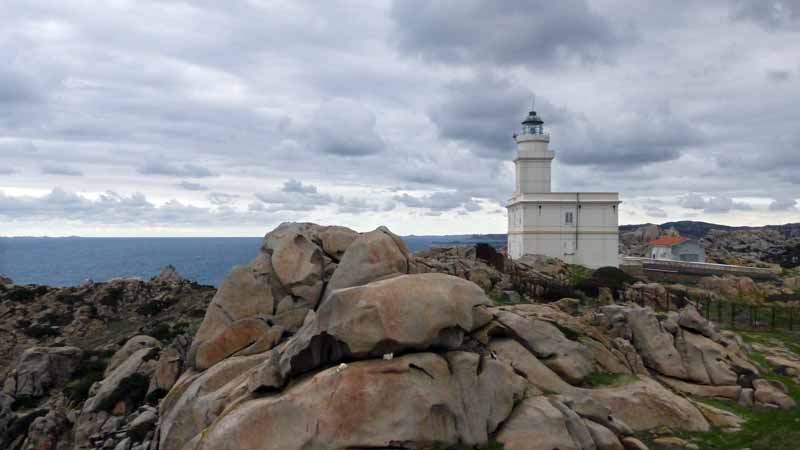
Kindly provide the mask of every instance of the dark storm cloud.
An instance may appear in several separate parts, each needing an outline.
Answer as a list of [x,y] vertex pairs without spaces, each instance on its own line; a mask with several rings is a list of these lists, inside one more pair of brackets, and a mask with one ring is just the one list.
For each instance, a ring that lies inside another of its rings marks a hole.
[[[536,99],[535,108],[547,127],[554,132],[554,144],[559,150],[559,161],[572,165],[623,166],[636,167],[647,164],[675,160],[688,148],[702,143],[704,137],[698,127],[665,106],[648,105],[640,110],[595,117],[574,113],[553,104],[541,93]],[[444,99],[430,110],[430,118],[436,125],[442,138],[451,139],[464,144],[479,157],[510,160],[515,148],[512,134],[519,131],[520,123],[529,112],[534,93],[531,89],[511,80],[501,78],[483,71],[476,77],[452,83],[445,92]]]
[[493,158],[509,159],[515,147],[512,136],[517,124],[523,120],[530,106],[525,102],[533,99],[533,92],[527,88],[485,72],[476,77],[451,83],[446,89],[444,99],[430,110],[429,116],[436,125],[442,138],[455,140],[466,144],[478,156]]
[[393,2],[391,15],[397,24],[397,37],[399,48],[406,53],[420,55],[425,59],[441,62],[472,65],[478,63],[504,64],[536,67],[560,65],[572,58],[584,61],[611,61],[619,49],[631,41],[630,33],[615,26],[591,8],[585,0],[537,1],[518,0],[498,2],[475,0],[452,0],[446,1],[402,0]]
[[149,161],[137,169],[138,173],[146,175],[158,175],[173,176],[191,178],[203,178],[215,176],[209,169],[198,165],[186,163],[184,164],[174,164],[161,161]]
[[43,174],[55,175],[74,176],[83,176],[83,172],[76,168],[64,165],[47,163],[42,165],[40,169]]

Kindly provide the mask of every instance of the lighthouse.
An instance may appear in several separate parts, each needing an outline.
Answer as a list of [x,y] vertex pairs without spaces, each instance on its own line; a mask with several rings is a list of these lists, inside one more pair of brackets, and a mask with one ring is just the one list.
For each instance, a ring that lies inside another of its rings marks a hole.
[[515,190],[507,205],[508,213],[508,256],[515,260],[527,254],[544,255],[561,259],[570,264],[578,264],[591,268],[619,265],[619,242],[618,219],[620,201],[618,193],[598,192],[552,192],[552,163],[556,155],[549,147],[551,135],[544,127],[544,120],[532,109],[522,123],[521,133],[513,135],[517,145],[514,161],[515,167]]

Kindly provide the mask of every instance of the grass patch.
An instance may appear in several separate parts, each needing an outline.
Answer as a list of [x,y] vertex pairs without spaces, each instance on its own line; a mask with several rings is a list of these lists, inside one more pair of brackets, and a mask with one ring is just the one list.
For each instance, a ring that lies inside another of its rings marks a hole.
[[519,301],[513,299],[514,296],[509,295],[502,291],[495,290],[488,293],[488,296],[491,300],[493,304],[499,306],[508,305],[512,305],[525,303],[523,299],[522,295],[518,294]]
[[[739,432],[734,433],[726,432],[720,429],[714,429],[708,433],[694,433],[683,436],[690,438],[705,450],[723,450],[748,448],[752,450],[796,450],[800,441],[800,407],[790,411],[745,408],[730,400],[712,399],[697,399],[705,404],[735,413],[746,420]],[[794,352],[800,349],[800,343],[796,335],[772,332],[749,332],[741,334],[746,342],[767,345],[773,345],[778,342]],[[800,386],[792,378],[775,374],[763,354],[754,351],[748,355],[751,359],[770,371],[764,373],[764,378],[781,381],[788,388],[790,396],[800,403]]]
[[586,388],[596,388],[620,386],[632,383],[638,380],[637,376],[625,374],[617,374],[605,372],[594,372],[586,377],[583,381],[581,385]]
[[73,380],[66,385],[63,391],[65,396],[71,401],[79,404],[87,399],[91,387],[94,383],[103,379],[105,370],[107,365],[107,360],[111,355],[107,353],[90,351],[85,352],[78,368],[73,375]]
[[443,444],[435,444],[431,447],[423,448],[423,450],[503,450],[504,445],[495,441],[491,441],[484,446],[476,446],[460,445],[450,446]]
[[583,266],[577,265],[569,265],[568,268],[569,272],[568,277],[568,284],[572,287],[576,287],[592,276],[593,272],[589,269]]

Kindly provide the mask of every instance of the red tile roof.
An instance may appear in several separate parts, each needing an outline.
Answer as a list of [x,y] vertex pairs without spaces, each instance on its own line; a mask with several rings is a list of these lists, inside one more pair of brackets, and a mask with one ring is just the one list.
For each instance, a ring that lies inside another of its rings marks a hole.
[[685,242],[690,239],[684,237],[678,236],[663,236],[659,238],[648,243],[651,246],[662,246],[671,247]]

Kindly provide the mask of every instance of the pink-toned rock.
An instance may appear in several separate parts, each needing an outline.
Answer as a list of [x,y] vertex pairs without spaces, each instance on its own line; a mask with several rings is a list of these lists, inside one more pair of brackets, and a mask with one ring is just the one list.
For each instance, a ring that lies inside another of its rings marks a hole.
[[282,327],[272,327],[263,320],[256,318],[246,318],[236,321],[225,328],[217,335],[203,342],[197,346],[195,357],[195,368],[202,370],[207,369],[222,360],[232,355],[244,355],[267,351],[277,344],[283,332]]
[[344,253],[339,264],[326,289],[326,296],[337,289],[362,285],[378,279],[410,273],[410,261],[413,257],[403,241],[383,226],[373,231],[363,234],[352,242]]

